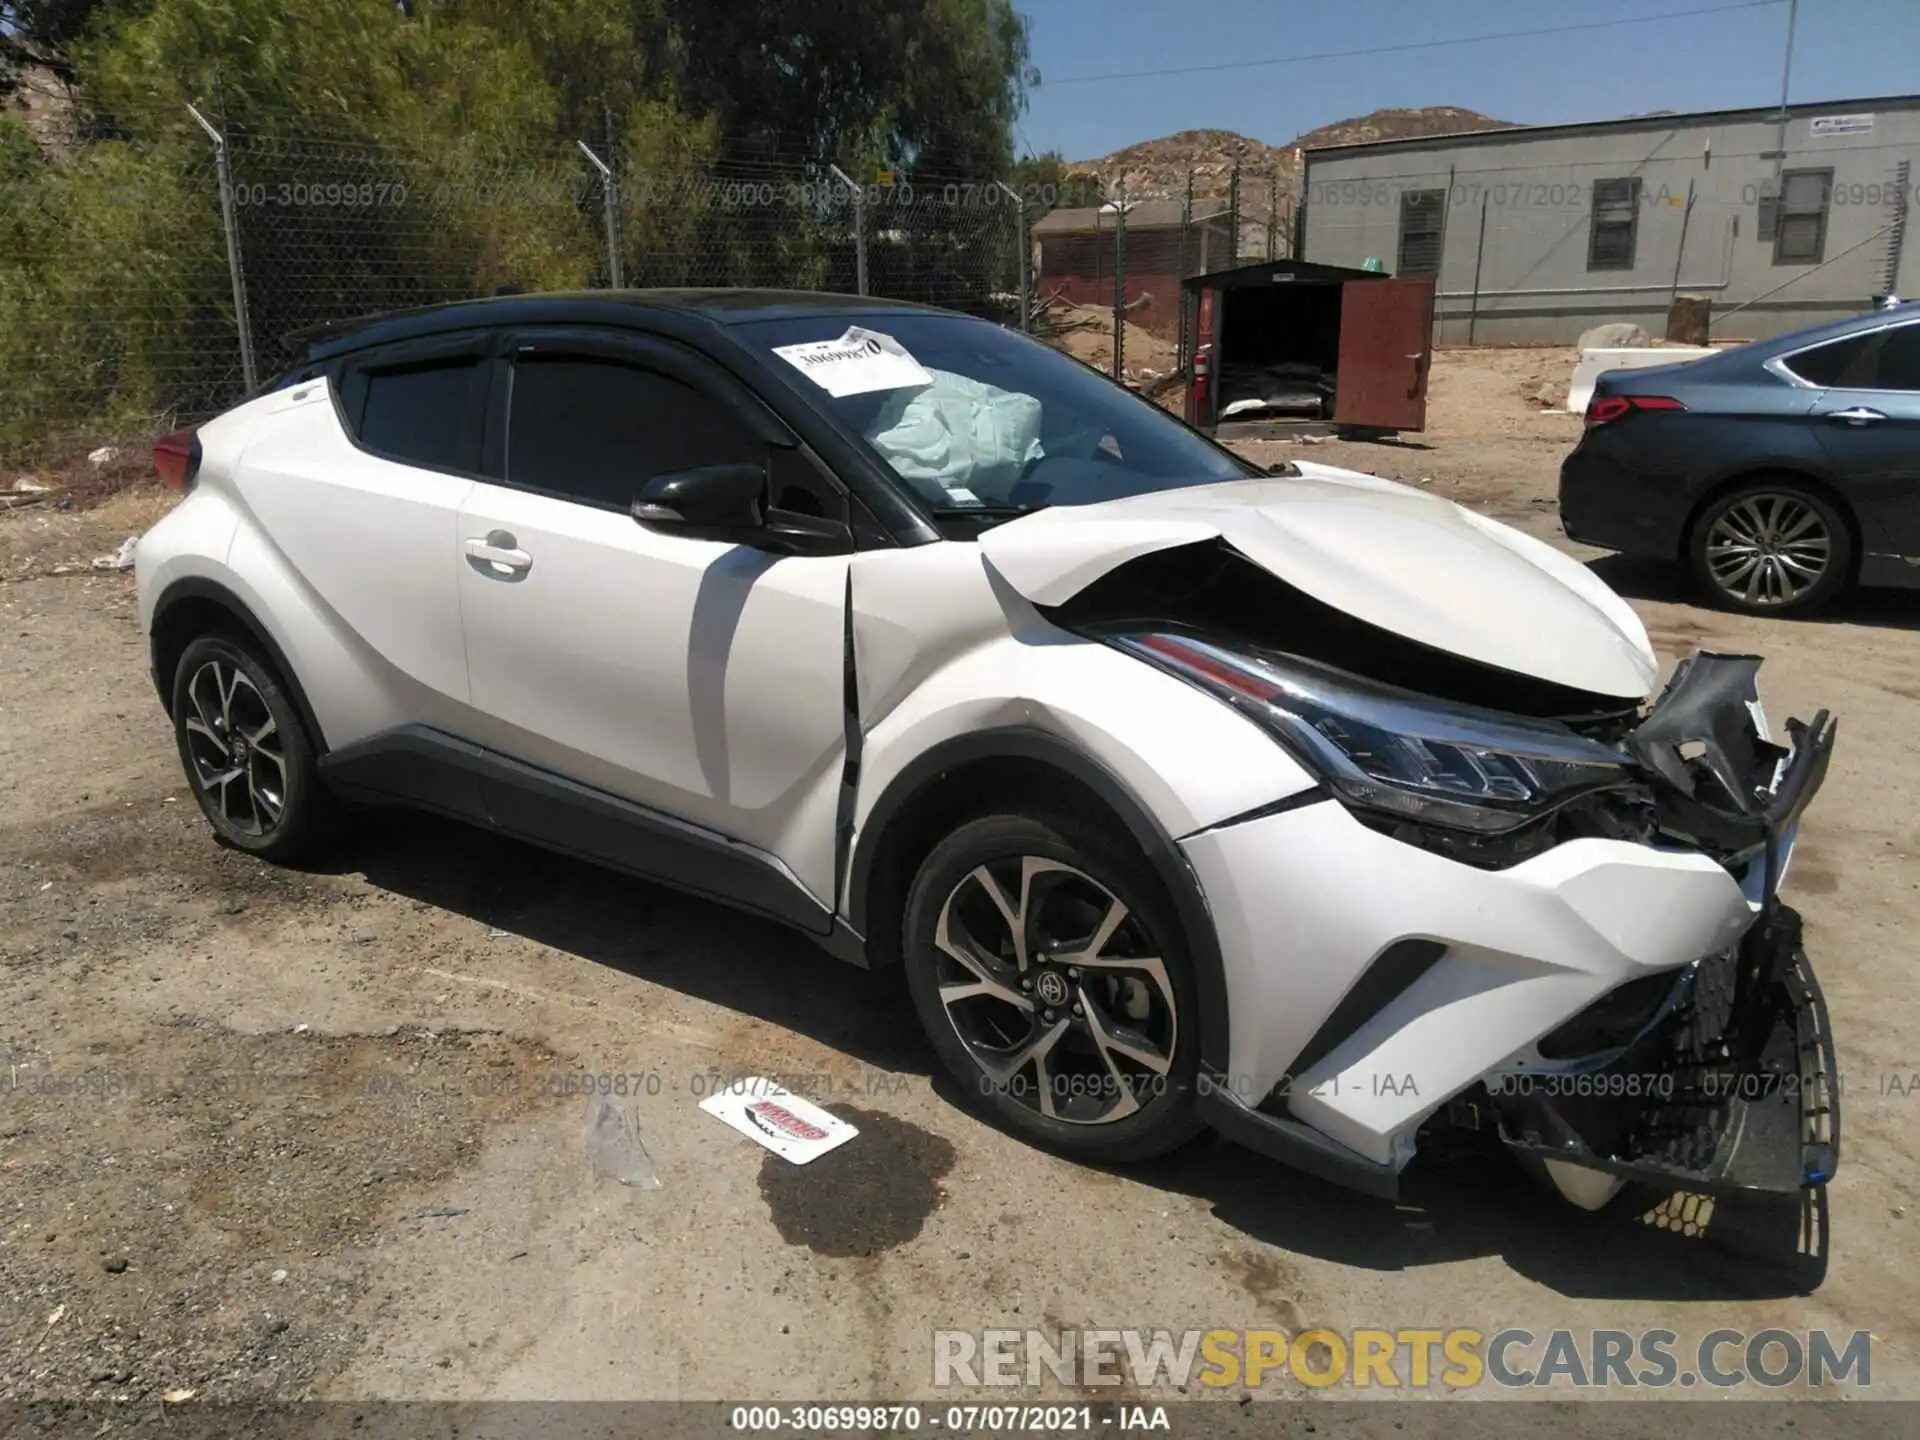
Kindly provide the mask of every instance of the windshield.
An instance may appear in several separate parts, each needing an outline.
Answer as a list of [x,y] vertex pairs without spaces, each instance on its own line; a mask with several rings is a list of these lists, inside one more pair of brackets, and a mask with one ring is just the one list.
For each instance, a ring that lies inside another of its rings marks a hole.
[[964,316],[901,313],[851,318],[845,313],[742,323],[734,331],[747,345],[763,348],[819,386],[819,399],[843,424],[863,437],[928,508],[940,516],[1002,515],[1057,505],[1079,505],[1249,476],[1258,473],[1160,410],[1079,363],[1017,332]]

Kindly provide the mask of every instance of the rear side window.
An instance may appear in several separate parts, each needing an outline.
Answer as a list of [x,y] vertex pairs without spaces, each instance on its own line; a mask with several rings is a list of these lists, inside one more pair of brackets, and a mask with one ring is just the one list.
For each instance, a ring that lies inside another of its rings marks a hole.
[[532,353],[519,356],[514,363],[506,442],[507,483],[624,511],[654,475],[698,466],[762,459],[765,446],[721,404],[686,383],[639,366],[605,358]]
[[349,422],[360,445],[385,457],[426,468],[466,471],[476,468],[479,431],[473,403],[482,365],[480,355],[461,355],[388,365],[368,364],[356,368],[343,391]]
[[1788,358],[1784,363],[1791,372],[1811,384],[1824,387],[1854,386],[1860,383],[1857,377],[1866,372],[1872,335],[1855,335],[1801,352]]

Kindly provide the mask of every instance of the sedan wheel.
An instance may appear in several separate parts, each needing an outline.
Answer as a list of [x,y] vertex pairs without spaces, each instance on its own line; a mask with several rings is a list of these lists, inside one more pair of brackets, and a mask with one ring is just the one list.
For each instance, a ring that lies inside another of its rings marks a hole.
[[1823,499],[1789,484],[1744,489],[1720,500],[1703,516],[1693,544],[1696,575],[1720,603],[1751,613],[1776,615],[1809,609],[1832,594],[1844,581],[1851,562],[1850,538],[1840,518]]
[[1076,1155],[1102,1159],[1139,1158],[1171,1148],[1192,1133],[1191,1097],[1197,1049],[1179,933],[1145,863],[1068,821],[1005,816],[970,822],[934,851],[914,884],[904,936],[913,996],[929,1035],[963,1089],[1010,1127]]

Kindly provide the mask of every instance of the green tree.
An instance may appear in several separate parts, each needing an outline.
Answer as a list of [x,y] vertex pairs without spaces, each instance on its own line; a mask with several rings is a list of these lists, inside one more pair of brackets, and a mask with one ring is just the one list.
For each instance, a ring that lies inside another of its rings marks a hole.
[[790,0],[776,7],[694,0],[663,0],[676,45],[678,91],[690,108],[717,116],[731,154],[753,158],[796,158],[854,166],[991,176],[1003,174],[1011,159],[1013,125],[1038,74],[1030,64],[1026,24],[1008,0]]

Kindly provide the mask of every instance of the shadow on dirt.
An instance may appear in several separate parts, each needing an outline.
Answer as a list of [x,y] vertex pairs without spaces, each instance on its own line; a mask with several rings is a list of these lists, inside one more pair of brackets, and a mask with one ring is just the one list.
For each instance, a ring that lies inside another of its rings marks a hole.
[[367,810],[321,867],[339,873],[362,873],[373,885],[671,989],[802,1033],[866,1064],[893,1072],[924,1073],[932,1061],[897,973],[866,971],[844,964],[785,926],[457,822],[399,810]]
[[[1664,603],[1700,606],[1703,601],[1681,564],[1642,557],[1611,554],[1587,562],[1587,568],[1625,598]],[[1840,623],[1920,630],[1920,590],[1855,589],[1840,595],[1808,616],[1780,618],[1776,623],[1802,625]]]
[[[1367,1270],[1392,1271],[1489,1256],[1500,1256],[1515,1272],[1567,1297],[1709,1300],[1768,1298],[1808,1292],[1824,1275],[1825,1216],[1804,1217],[1798,1201],[1721,1201],[1703,1229],[1697,1213],[1664,1223],[1646,1218],[1663,1197],[1629,1192],[1600,1214],[1588,1214],[1543,1193],[1501,1152],[1440,1153],[1409,1170],[1406,1196],[1397,1204],[1360,1197],[1218,1140],[1204,1139],[1170,1157],[1112,1172],[1134,1182],[1203,1199],[1221,1221],[1261,1244]],[[781,926],[454,822],[400,811],[373,811],[332,859],[332,870],[363,873],[371,884],[813,1038],[858,1061],[898,1073],[928,1074],[934,1062],[898,974],[847,967]],[[936,1073],[935,1090],[949,1105],[968,1109],[960,1086]],[[1799,1238],[1808,1229],[1823,1241],[1813,1255],[1800,1254]]]
[[1714,1203],[1631,1186],[1599,1213],[1585,1212],[1542,1190],[1491,1140],[1424,1157],[1406,1171],[1402,1199],[1396,1203],[1350,1193],[1220,1142],[1210,1140],[1135,1173],[1135,1178],[1205,1200],[1218,1218],[1261,1243],[1370,1271],[1398,1271],[1490,1256],[1499,1256],[1515,1272],[1567,1298],[1715,1301],[1766,1299],[1807,1293],[1820,1285],[1827,1267],[1826,1195],[1725,1197]]

